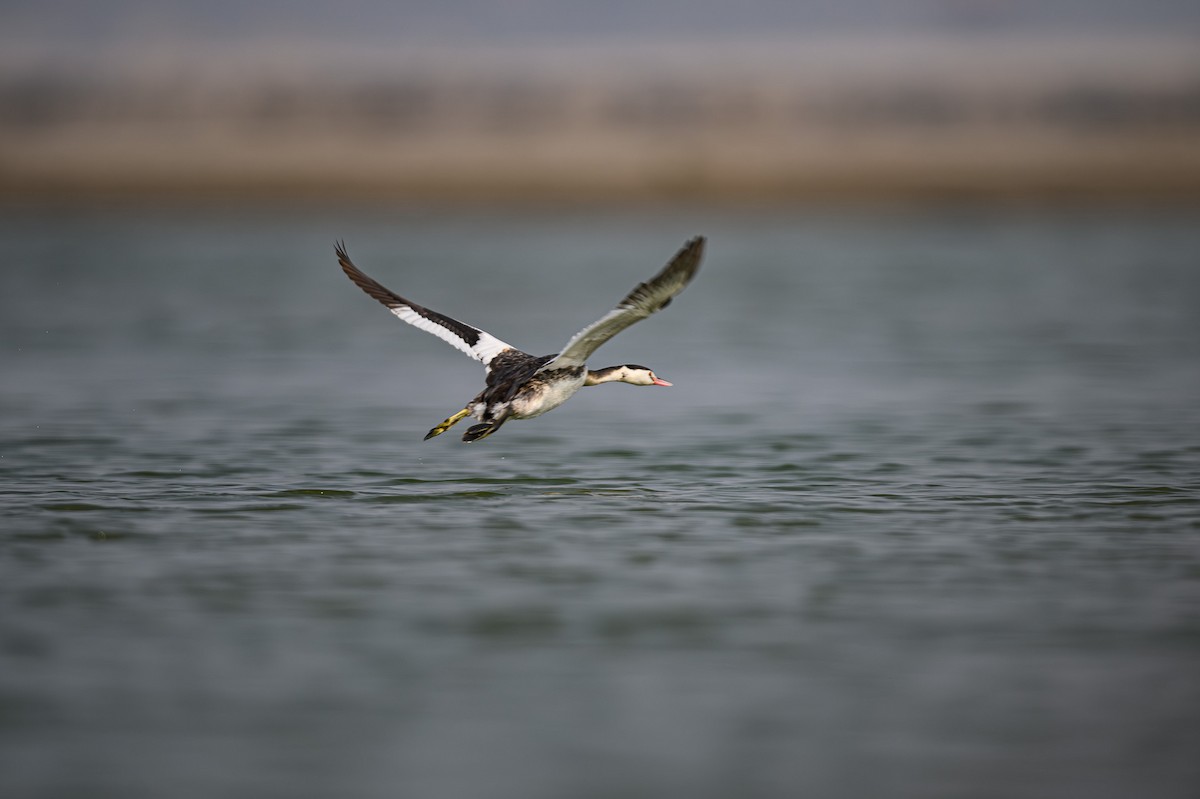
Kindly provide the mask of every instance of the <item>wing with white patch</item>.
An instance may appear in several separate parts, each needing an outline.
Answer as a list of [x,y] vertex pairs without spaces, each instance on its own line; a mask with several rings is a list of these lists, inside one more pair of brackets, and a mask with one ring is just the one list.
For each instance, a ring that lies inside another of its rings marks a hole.
[[541,371],[584,365],[588,357],[598,348],[621,331],[667,306],[688,284],[697,272],[704,252],[705,240],[701,235],[688,241],[658,275],[634,288],[614,309],[573,336],[560,353],[543,367]]
[[380,302],[402,320],[443,340],[487,366],[498,353],[515,348],[484,331],[419,305],[401,297],[383,286],[357,268],[347,255],[344,243],[340,242],[334,247],[339,264],[347,276],[366,293]]

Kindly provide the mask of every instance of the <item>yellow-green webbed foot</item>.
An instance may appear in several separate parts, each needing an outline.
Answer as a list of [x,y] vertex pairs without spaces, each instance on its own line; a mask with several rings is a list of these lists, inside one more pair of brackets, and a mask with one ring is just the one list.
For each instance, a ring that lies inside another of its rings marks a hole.
[[438,425],[431,429],[424,438],[424,441],[443,433],[455,424],[470,414],[469,407],[464,409],[446,419]]

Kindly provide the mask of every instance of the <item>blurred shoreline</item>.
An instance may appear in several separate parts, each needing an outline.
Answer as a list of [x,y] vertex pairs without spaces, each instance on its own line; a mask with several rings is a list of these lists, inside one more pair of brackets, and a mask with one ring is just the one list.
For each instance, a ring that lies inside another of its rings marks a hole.
[[873,40],[558,49],[353,51],[288,44],[239,48],[225,54],[177,48],[62,62],[29,52],[3,57],[0,78],[0,203],[15,204],[199,202],[374,201],[551,205],[698,202],[719,204],[842,203],[1200,203],[1200,49],[1193,38]]

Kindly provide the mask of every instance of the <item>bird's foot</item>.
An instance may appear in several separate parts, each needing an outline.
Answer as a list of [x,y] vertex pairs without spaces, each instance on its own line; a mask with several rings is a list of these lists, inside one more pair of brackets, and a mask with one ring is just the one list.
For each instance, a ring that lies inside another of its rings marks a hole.
[[462,440],[467,443],[470,443],[481,440],[489,436],[499,428],[500,424],[496,422],[490,422],[473,425],[463,435]]
[[459,421],[469,415],[469,409],[465,408],[464,409],[446,419],[438,425],[431,429],[424,438],[424,441],[443,433]]

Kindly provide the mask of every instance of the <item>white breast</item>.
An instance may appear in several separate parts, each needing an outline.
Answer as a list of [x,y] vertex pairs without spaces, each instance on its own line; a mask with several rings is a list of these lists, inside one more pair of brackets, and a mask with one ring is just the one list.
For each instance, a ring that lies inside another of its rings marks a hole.
[[512,402],[512,417],[522,419],[533,418],[549,411],[561,405],[583,386],[586,373],[581,373],[577,379],[564,380],[560,379],[542,385],[540,390],[524,393]]

